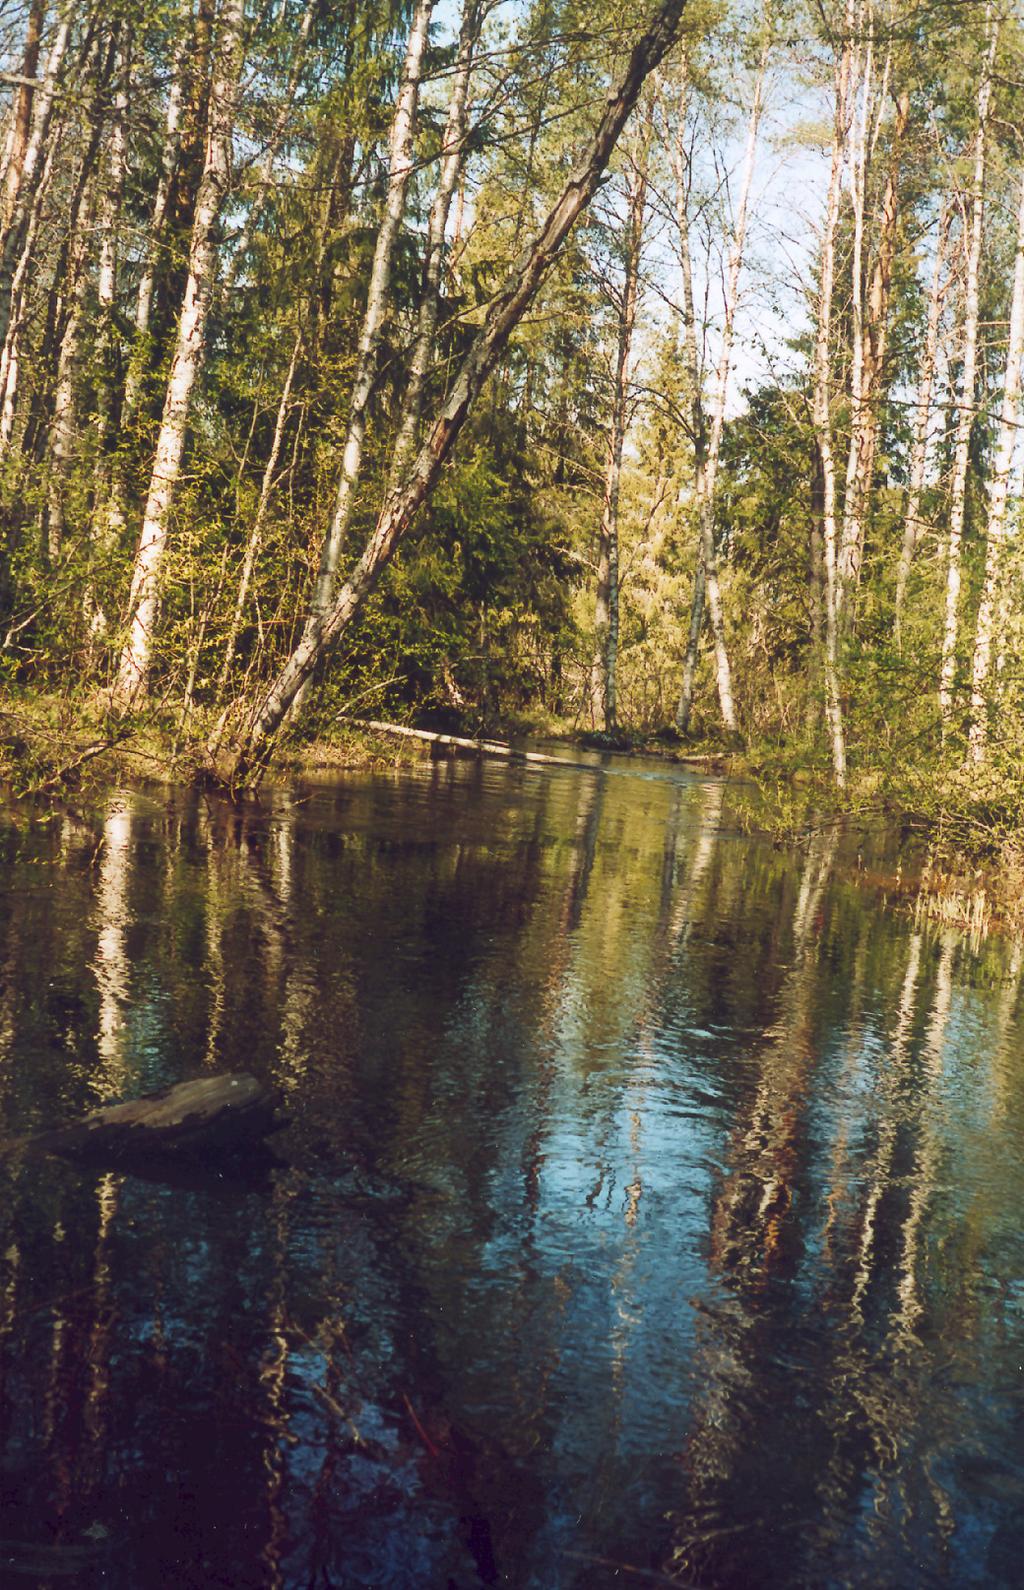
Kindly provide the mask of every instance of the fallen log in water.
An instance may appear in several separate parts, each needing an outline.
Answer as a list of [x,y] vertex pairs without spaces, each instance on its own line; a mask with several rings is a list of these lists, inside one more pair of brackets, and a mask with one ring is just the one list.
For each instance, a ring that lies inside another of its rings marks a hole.
[[[506,758],[515,763],[556,767],[564,770],[600,773],[608,771],[602,764],[576,760],[566,757],[519,748],[499,741],[481,738],[469,738],[409,727],[377,720],[348,719],[352,726],[414,740],[444,748],[469,751],[481,754]],[[722,759],[713,755],[675,753],[670,761],[707,770],[716,766]]]
[[261,1144],[263,1138],[282,1124],[276,1114],[280,1098],[274,1090],[243,1073],[200,1077],[132,1101],[102,1108],[74,1123],[25,1140],[23,1147],[109,1165],[128,1165],[181,1159],[194,1162],[232,1155]]

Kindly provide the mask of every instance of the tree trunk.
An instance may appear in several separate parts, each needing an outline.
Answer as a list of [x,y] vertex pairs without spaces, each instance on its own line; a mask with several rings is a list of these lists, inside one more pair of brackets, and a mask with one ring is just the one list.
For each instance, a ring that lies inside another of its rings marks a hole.
[[[158,263],[165,248],[169,207],[180,142],[182,108],[185,89],[185,75],[180,61],[169,85],[163,132],[161,162],[146,235],[146,242],[136,300],[133,331],[122,397],[119,432],[130,446],[142,402],[146,372],[150,356],[149,333]],[[108,495],[98,516],[98,538],[100,555],[108,550],[123,527],[127,516],[127,458],[123,442],[115,452],[111,466]],[[101,629],[106,625],[98,608],[95,614],[96,626]]]
[[[772,40],[770,8],[765,9],[764,24],[767,32],[758,67],[749,121],[734,233],[727,266],[722,339],[711,404],[710,430],[705,416],[696,353],[695,330],[688,339],[695,404],[695,456],[699,535],[699,546],[683,679],[676,721],[682,733],[688,732],[704,604],[706,591],[715,651],[717,688],[724,726],[732,734],[738,730],[719,581],[714,536],[715,490],[731,367],[735,317],[744,254],[750,194],[755,166],[765,80]],[[684,285],[688,320],[693,324],[693,294],[688,221],[684,215]]]
[[[315,589],[304,633],[312,637],[333,599],[342,545],[350,523],[362,469],[362,458],[370,403],[376,379],[379,348],[388,303],[394,255],[405,210],[405,198],[414,159],[414,140],[421,78],[431,16],[437,0],[416,0],[389,140],[389,177],[383,217],[377,236],[357,354],[341,468],[334,508],[323,544]],[[301,710],[311,685],[309,676],[302,682],[293,705],[294,712]]]
[[158,261],[164,245],[174,172],[179,150],[182,109],[185,88],[184,73],[179,69],[170,81],[163,133],[161,166],[147,229],[147,242],[139,283],[134,321],[134,344],[124,392],[123,413],[126,426],[136,413],[140,401]]
[[649,130],[645,130],[636,159],[630,163],[625,268],[619,320],[603,506],[598,542],[594,653],[591,672],[591,707],[595,726],[608,732],[616,727],[616,678],[619,624],[619,506],[622,460],[627,420],[629,364],[636,314],[648,186],[647,167]]
[[997,605],[997,595],[1001,577],[1006,534],[1007,502],[1017,434],[1022,362],[1024,358],[1024,185],[1022,181],[1019,209],[1007,356],[996,456],[989,505],[984,583],[977,616],[972,675],[971,723],[969,734],[969,759],[976,764],[984,760],[988,731],[986,693],[990,669]]
[[[840,621],[852,626],[854,601],[860,577],[867,514],[874,470],[884,376],[888,326],[888,310],[898,222],[898,185],[903,144],[910,118],[910,95],[904,90],[897,100],[889,168],[879,210],[877,249],[869,270],[865,269],[855,246],[854,334],[857,351],[855,385],[852,394],[852,422],[844,505],[838,592]],[[869,151],[863,149],[858,214],[863,213]]]
[[362,607],[425,500],[429,497],[476,400],[526,310],[532,304],[574,223],[591,200],[646,79],[678,37],[686,0],[662,0],[630,55],[622,76],[615,86],[585,157],[570,177],[533,242],[517,262],[489,306],[428,437],[399,488],[388,497],[360,559],[326,613],[318,615],[259,704],[252,720],[240,737],[229,774],[235,779],[268,754],[272,737],[319,659],[338,639]]
[[207,323],[217,268],[213,232],[228,185],[235,100],[243,59],[244,0],[225,0],[221,21],[221,31],[209,102],[209,126],[205,163],[194,216],[187,282],[130,593],[130,631],[122,653],[112,699],[121,709],[129,709],[146,689],[151,664],[153,635],[159,607],[161,568],[167,544],[170,512],[181,466],[193,388],[205,356]]
[[965,290],[963,365],[962,382],[956,432],[950,510],[944,622],[939,692],[944,732],[950,727],[957,651],[961,576],[961,544],[964,525],[969,453],[975,415],[979,313],[979,282],[983,234],[988,126],[993,83],[993,65],[998,33],[991,3],[986,8],[989,42],[977,104],[977,124]]
[[[703,400],[703,373],[696,340],[696,322],[689,220],[689,161],[686,150],[686,108],[688,93],[688,56],[684,48],[681,66],[681,87],[678,111],[678,137],[675,172],[676,196],[676,225],[678,234],[683,293],[682,330],[682,349],[689,380],[692,440],[694,452],[694,494],[699,508],[704,493],[704,476],[707,445],[707,429]],[[706,594],[706,578],[703,537],[699,527],[698,534],[689,630],[685,655],[681,692],[675,722],[682,733],[688,733]]]
[[5,331],[0,352],[0,459],[6,456],[14,435],[16,402],[20,377],[21,353],[21,334],[24,328],[27,292],[35,259],[35,246],[44,201],[54,169],[59,139],[59,128],[50,143],[44,164],[36,182],[23,229],[19,229],[21,250],[9,282],[0,287],[7,310],[6,318],[0,303],[0,321],[5,320]]
[[897,571],[895,602],[895,629],[897,644],[901,646],[901,626],[907,583],[921,528],[920,513],[927,460],[932,407],[932,394],[937,362],[940,323],[944,297],[948,282],[942,280],[953,207],[946,201],[941,210],[926,325],[926,331],[917,385],[917,412],[908,481],[908,488],[901,549]]
[[854,549],[859,539],[862,483],[857,477],[865,418],[865,345],[866,341],[864,265],[866,194],[870,156],[868,130],[871,112],[873,67],[873,20],[869,3],[867,37],[853,44],[850,99],[859,103],[852,109],[847,141],[851,204],[853,213],[850,310],[850,398],[852,422],[837,559],[837,576],[835,592],[836,623],[842,633],[845,596],[853,574]]
[[218,686],[218,701],[223,698],[230,676],[239,634],[245,613],[253,572],[262,547],[262,538],[266,515],[276,478],[284,432],[288,417],[292,388],[302,345],[302,333],[300,329],[296,334],[291,358],[279,403],[271,447],[263,473],[258,504],[247,541],[230,627],[226,642]]
[[375,380],[380,339],[387,307],[395,248],[404,213],[406,192],[413,162],[413,144],[423,61],[434,0],[417,0],[408,40],[402,78],[390,134],[388,191],[374,254],[360,339],[339,482],[334,510],[323,547],[312,611],[306,630],[311,633],[320,618],[329,610],[334,594],[337,567],[360,476],[369,404]]
[[67,271],[68,315],[60,347],[50,435],[50,456],[46,479],[45,531],[41,548],[43,560],[52,562],[59,557],[63,541],[65,524],[65,497],[77,432],[77,385],[80,341],[85,313],[85,294],[88,283],[86,268],[86,239],[90,233],[91,203],[83,211],[82,222],[72,239]]
[[59,23],[48,56],[42,83],[34,95],[35,101],[31,130],[24,154],[20,179],[10,215],[0,240],[0,346],[7,343],[12,311],[15,273],[21,253],[24,233],[37,193],[37,178],[42,171],[49,151],[49,133],[58,78],[68,43],[72,15],[70,5]]
[[473,63],[483,15],[483,0],[464,0],[459,45],[443,139],[438,181],[429,216],[417,326],[403,406],[403,416],[394,447],[390,476],[392,484],[400,480],[413,456],[419,439],[426,388],[440,311],[444,246],[452,200],[463,166],[469,107],[469,92]]
[[116,314],[119,231],[128,163],[127,121],[130,83],[130,35],[126,26],[122,31],[118,57],[117,81],[111,119],[106,177],[99,212],[100,247],[97,283],[97,297],[100,320],[97,339],[98,380],[97,387],[97,420],[101,457],[104,461],[104,474],[108,473],[113,428],[117,377],[117,335]]
[[[18,88],[5,155],[2,197],[0,201],[0,233],[8,227],[17,205],[31,132],[33,103],[35,88],[24,81]],[[36,77],[40,52],[42,28],[46,7],[45,0],[31,0],[27,23],[25,47],[22,65],[22,75],[29,80]]]
[[853,31],[853,0],[847,0],[845,33],[835,71],[835,123],[821,252],[819,297],[814,362],[813,424],[819,459],[824,569],[824,632],[823,671],[826,716],[835,782],[840,789],[846,785],[846,755],[840,684],[838,608],[838,539],[836,471],[832,432],[830,351],[832,298],[834,293],[836,241],[839,218],[844,150],[849,120],[849,87],[851,71],[851,38]]

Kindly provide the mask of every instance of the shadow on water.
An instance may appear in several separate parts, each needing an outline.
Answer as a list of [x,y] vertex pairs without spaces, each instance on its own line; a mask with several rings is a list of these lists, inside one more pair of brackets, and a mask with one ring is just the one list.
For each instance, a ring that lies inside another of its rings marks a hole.
[[99,816],[0,825],[0,1138],[33,1133],[111,1101],[214,1070],[248,1070],[282,1091],[290,1121],[259,1175],[215,1167],[172,1181],[16,1155],[0,1158],[0,1579],[14,1584],[525,1587],[1013,1584],[1024,1545],[1024,1246],[1019,1219],[1024,1180],[1020,948],[992,938],[980,947],[889,914],[855,879],[835,833],[788,852],[739,832],[726,784],[678,773],[650,778],[441,762],[400,775],[357,776],[236,809],[179,794],[123,793]]

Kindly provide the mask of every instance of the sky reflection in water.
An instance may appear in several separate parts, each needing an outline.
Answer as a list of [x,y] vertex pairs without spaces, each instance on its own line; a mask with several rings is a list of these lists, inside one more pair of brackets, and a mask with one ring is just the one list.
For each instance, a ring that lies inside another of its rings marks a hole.
[[992,939],[980,948],[886,910],[853,867],[858,845],[827,834],[792,852],[740,833],[723,784],[655,770],[650,778],[440,762],[397,776],[359,776],[236,811],[180,795],[124,794],[95,820],[10,821],[0,829],[0,1135],[37,1131],[100,1103],[213,1069],[248,1069],[281,1085],[291,1118],[269,1181],[210,1176],[182,1186],[5,1155],[0,1165],[0,1573],[13,1584],[303,1586],[901,1586],[1017,1584],[1024,1548],[1024,1114],[1019,949]]

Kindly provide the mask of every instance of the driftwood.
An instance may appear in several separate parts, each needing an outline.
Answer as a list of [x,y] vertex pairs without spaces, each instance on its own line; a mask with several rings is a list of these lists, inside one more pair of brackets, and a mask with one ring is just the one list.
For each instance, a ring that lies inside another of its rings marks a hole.
[[25,1140],[23,1147],[106,1165],[138,1165],[179,1160],[195,1163],[236,1155],[248,1149],[262,1150],[262,1140],[282,1123],[276,1116],[279,1099],[275,1091],[246,1074],[204,1076],[129,1102],[102,1108],[74,1123]]

